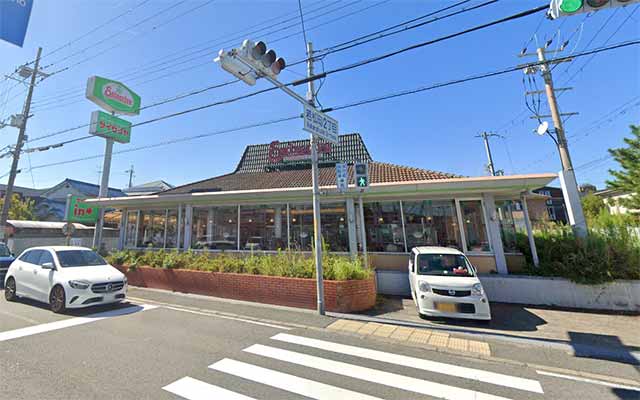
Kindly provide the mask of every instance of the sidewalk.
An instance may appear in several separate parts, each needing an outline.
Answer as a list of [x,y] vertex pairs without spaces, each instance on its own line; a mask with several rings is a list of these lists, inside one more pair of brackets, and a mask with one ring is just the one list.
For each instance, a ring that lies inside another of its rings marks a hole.
[[548,309],[511,304],[491,303],[493,320],[490,325],[480,325],[473,321],[455,320],[423,319],[419,317],[412,299],[386,297],[376,307],[363,315],[386,321],[386,320],[434,329],[473,334],[483,339],[518,341],[524,340],[553,347],[571,349],[574,355],[594,358],[611,359],[640,365],[640,316],[608,314]]

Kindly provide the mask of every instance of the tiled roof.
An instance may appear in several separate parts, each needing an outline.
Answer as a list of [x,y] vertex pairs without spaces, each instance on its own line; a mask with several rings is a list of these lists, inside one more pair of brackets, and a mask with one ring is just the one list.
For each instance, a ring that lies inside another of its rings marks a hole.
[[[236,172],[181,186],[162,192],[161,195],[168,194],[180,194],[202,192],[269,189],[310,187],[312,183],[311,178],[311,169],[302,169],[286,170],[270,172],[254,172],[240,173]],[[371,161],[369,165],[369,175],[371,183],[378,183],[401,182],[444,179],[455,178],[456,175],[428,170]],[[320,167],[320,186],[326,186],[335,185],[335,166]],[[353,183],[353,165],[349,165],[349,172],[350,182]]]

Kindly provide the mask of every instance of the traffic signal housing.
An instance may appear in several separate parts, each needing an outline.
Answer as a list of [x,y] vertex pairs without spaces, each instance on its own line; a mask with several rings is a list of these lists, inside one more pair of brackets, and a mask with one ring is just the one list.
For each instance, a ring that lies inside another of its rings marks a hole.
[[243,43],[238,53],[238,56],[251,65],[256,70],[263,74],[275,79],[278,75],[286,66],[286,62],[282,57],[278,57],[274,49],[268,49],[266,43],[262,41],[254,42],[247,39]]
[[355,175],[354,173],[356,187],[361,188],[365,188],[369,186],[369,182],[368,165],[367,163],[357,163],[354,165]]
[[218,57],[213,60],[220,65],[222,68],[247,84],[252,86],[256,84],[256,76],[252,69],[234,57],[233,51],[226,52],[223,48],[219,53]]
[[556,19],[562,17],[570,16],[583,13],[587,13],[609,8],[622,7],[634,3],[640,2],[640,0],[551,0],[549,13],[550,19]]

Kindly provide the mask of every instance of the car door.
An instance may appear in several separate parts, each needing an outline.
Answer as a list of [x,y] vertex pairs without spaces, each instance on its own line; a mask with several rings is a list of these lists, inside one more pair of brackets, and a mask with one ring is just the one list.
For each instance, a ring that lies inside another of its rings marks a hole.
[[42,267],[44,264],[49,263],[56,265],[52,254],[49,250],[41,250],[38,264],[34,267],[32,279],[33,279],[33,284],[34,296],[39,300],[45,302],[49,302],[49,294],[56,269],[46,269]]
[[35,293],[34,284],[34,270],[39,267],[38,263],[41,255],[42,250],[35,249],[27,252],[20,257],[20,263],[16,272],[16,285],[18,294],[30,298],[37,298]]

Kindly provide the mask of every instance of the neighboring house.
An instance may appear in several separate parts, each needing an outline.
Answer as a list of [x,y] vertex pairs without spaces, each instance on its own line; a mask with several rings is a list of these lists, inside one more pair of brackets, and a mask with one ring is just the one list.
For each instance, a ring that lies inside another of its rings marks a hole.
[[620,190],[612,189],[603,189],[605,190],[598,191],[594,193],[596,196],[601,197],[607,206],[609,210],[610,214],[616,215],[617,214],[626,214],[633,213],[635,214],[640,213],[640,210],[631,210],[621,205],[620,199],[621,200],[631,197],[633,193]]
[[[553,222],[563,223],[564,224],[568,223],[568,218],[563,194],[561,189],[556,187],[550,187],[546,186],[532,191],[535,193],[547,196],[545,203],[546,213],[546,219]],[[530,210],[531,220],[539,220],[544,219],[544,211],[534,211]]]
[[168,190],[174,188],[174,186],[162,180],[155,181],[133,186],[122,191],[128,196],[137,196],[148,195]]

